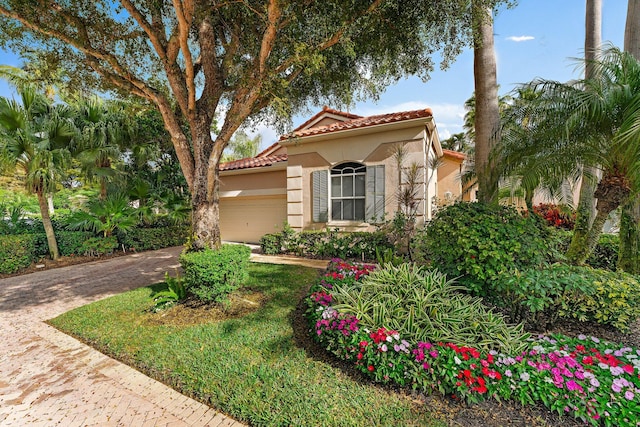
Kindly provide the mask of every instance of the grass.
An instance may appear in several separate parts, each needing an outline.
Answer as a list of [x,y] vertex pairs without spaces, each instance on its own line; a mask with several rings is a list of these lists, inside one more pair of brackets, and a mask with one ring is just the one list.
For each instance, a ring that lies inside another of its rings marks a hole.
[[258,426],[286,426],[290,425],[347,426],[378,425],[428,426],[441,424],[425,408],[404,395],[361,382],[345,374],[339,369],[309,357],[305,351],[295,345],[291,317],[302,291],[317,275],[316,270],[294,266],[251,264],[248,288],[264,294],[266,301],[260,309],[240,317],[191,325],[161,325],[156,319],[163,313],[150,313],[153,292],[163,289],[163,284],[138,289],[76,309],[50,321],[53,326],[82,340],[199,400],[205,402],[238,420]]

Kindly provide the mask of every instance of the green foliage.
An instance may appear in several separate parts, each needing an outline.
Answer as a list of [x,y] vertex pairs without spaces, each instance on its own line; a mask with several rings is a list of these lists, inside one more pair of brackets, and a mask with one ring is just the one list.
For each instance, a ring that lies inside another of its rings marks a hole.
[[36,259],[35,254],[35,238],[31,235],[0,235],[0,274],[9,274],[14,273],[23,268],[27,267]]
[[171,277],[166,271],[165,276],[165,282],[167,286],[167,290],[159,291],[153,294],[153,298],[154,304],[153,311],[157,312],[168,308],[186,297],[186,288],[183,280],[179,275],[176,277]]
[[205,302],[224,302],[229,294],[243,284],[247,277],[247,266],[250,255],[250,248],[243,245],[222,245],[219,250],[207,249],[195,252],[183,252],[180,257],[180,262],[184,270],[184,279],[187,290],[201,300]]
[[137,227],[129,229],[125,232],[117,230],[116,234],[119,243],[125,246],[125,248],[138,251],[159,249],[167,247],[183,245],[188,237],[190,230],[188,226],[177,226],[148,227]]
[[265,235],[261,237],[260,242],[261,250],[263,254],[270,255],[276,255],[282,253],[282,233],[271,233]]
[[604,269],[612,271],[616,271],[617,267],[619,249],[620,245],[620,240],[618,234],[601,234],[593,251],[585,263],[593,268]]
[[513,321],[525,321],[540,329],[544,329],[552,324],[559,318],[574,318],[580,321],[591,321],[611,325],[623,331],[627,331],[631,323],[640,316],[640,281],[630,274],[562,264],[555,264],[543,269],[532,268],[512,275],[504,275],[494,282],[492,299],[507,311]]
[[541,265],[557,256],[554,250],[545,243],[545,238],[548,234],[535,218],[524,218],[514,208],[476,203],[457,203],[441,210],[425,229],[418,233],[413,243],[413,256],[415,261],[422,264],[429,264],[439,269],[450,277],[455,277],[473,293],[481,296],[490,295],[490,283],[502,275],[526,268]]
[[286,226],[281,233],[273,233],[263,236],[260,242],[263,253],[268,254],[274,254],[285,253],[308,257],[352,259],[371,261],[376,260],[376,250],[394,249],[392,245],[384,232],[340,232],[336,229],[334,230],[304,231],[296,233]]
[[[57,231],[56,234],[60,255],[65,256],[80,255],[85,253],[86,249],[85,242],[90,239],[95,238],[95,234],[91,232],[75,231]],[[44,243],[46,246],[46,238],[44,238]],[[47,249],[43,254],[49,253]]]
[[410,341],[445,342],[515,353],[521,351],[525,346],[526,335],[521,326],[508,326],[502,316],[491,311],[484,306],[481,299],[460,293],[465,289],[435,269],[430,271],[413,264],[402,264],[398,266],[388,264],[375,270],[363,278],[361,283],[348,284],[334,283],[332,293],[334,301],[333,308],[339,312],[355,316],[360,322],[360,326],[372,330],[381,327],[398,332],[401,336]]
[[385,265],[390,264],[394,266],[398,266],[406,262],[405,258],[396,254],[394,250],[390,248],[386,248],[382,250],[380,248],[376,248],[376,262],[381,266]]
[[[620,244],[620,240],[618,234],[601,234],[593,251],[585,263],[594,268],[616,271]],[[553,242],[558,252],[565,253],[570,245],[573,233],[561,231],[557,231],[551,234],[549,242]]]
[[94,200],[88,203],[86,212],[83,210],[75,212],[69,216],[64,218],[68,229],[91,231],[98,233],[102,233],[105,238],[111,236],[115,230],[127,231],[136,225],[138,221],[134,209],[130,207],[128,199],[124,195],[118,194],[110,195],[104,200]]
[[105,237],[93,237],[83,242],[82,247],[83,254],[89,256],[98,256],[110,254],[116,250],[118,246],[118,242],[115,236],[109,236]]

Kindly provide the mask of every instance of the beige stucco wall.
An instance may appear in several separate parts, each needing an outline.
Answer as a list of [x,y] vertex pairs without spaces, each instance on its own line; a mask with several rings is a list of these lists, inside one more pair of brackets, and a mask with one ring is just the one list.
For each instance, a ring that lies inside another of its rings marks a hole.
[[448,203],[450,200],[445,196],[447,192],[451,192],[451,200],[455,200],[459,199],[462,193],[462,188],[460,178],[462,161],[445,156],[441,160],[441,164],[438,168],[438,172],[437,195],[439,203]]
[[[366,223],[342,222],[316,223],[312,221],[312,173],[317,170],[325,170],[343,162],[358,162],[368,166],[385,165],[385,193],[386,219],[392,218],[397,206],[396,197],[398,186],[398,175],[396,171],[396,162],[393,157],[394,147],[398,144],[404,144],[409,154],[405,162],[405,167],[414,161],[423,166],[424,124],[407,128],[381,132],[379,128],[372,132],[352,135],[356,132],[334,133],[318,138],[288,143],[288,174],[290,182],[301,183],[301,188],[288,193],[288,221],[294,229],[321,229],[328,226],[332,228],[336,227],[348,231],[369,231],[375,229],[373,225]],[[422,198],[424,173],[421,173],[419,197]],[[432,185],[431,194],[435,194],[435,181]],[[423,209],[421,204],[418,216],[422,217]]]
[[282,166],[277,170],[269,170],[269,168],[259,168],[267,170],[262,171],[255,169],[236,171],[222,172],[220,178],[220,194],[221,198],[228,197],[249,196],[248,195],[254,196],[259,194],[261,190],[266,194],[273,194],[276,190],[285,195],[286,185],[286,171]]

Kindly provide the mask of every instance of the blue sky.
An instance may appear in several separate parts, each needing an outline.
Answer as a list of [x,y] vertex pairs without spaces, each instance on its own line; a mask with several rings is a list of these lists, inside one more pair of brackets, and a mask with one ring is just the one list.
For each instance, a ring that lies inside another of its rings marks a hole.
[[[495,21],[494,28],[500,95],[509,92],[518,84],[530,81],[537,77],[562,81],[580,77],[580,71],[576,69],[577,63],[575,59],[583,55],[584,41],[585,0],[520,0],[516,8],[501,10]],[[442,71],[438,68],[433,72],[429,81],[424,83],[418,78],[405,79],[388,88],[378,101],[358,102],[350,111],[356,114],[369,115],[430,107],[433,111],[441,138],[445,139],[453,133],[461,132],[464,113],[463,104],[473,93],[473,53],[467,50],[447,69]],[[626,0],[602,0],[603,6],[602,39],[622,48],[627,4]],[[258,125],[254,133],[259,132],[263,137],[263,148],[269,145],[278,138],[276,131],[265,126]],[[0,64],[19,66],[21,61],[15,55],[0,51]],[[7,96],[11,93],[5,83],[0,80],[0,96]],[[304,122],[309,116],[294,116],[294,127]],[[311,107],[312,114],[321,109],[322,105]]]

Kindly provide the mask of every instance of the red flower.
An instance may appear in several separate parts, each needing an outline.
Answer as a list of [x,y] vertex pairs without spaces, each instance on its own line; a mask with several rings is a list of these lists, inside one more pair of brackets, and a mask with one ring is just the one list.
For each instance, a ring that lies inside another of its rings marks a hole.
[[363,354],[362,353],[358,353],[357,355],[357,359],[360,360],[363,358]]
[[372,365],[370,365],[367,367],[368,371],[373,372],[375,369],[376,368]]
[[628,374],[633,374],[634,370],[634,367],[632,365],[628,364],[623,366],[622,365],[623,370]]

